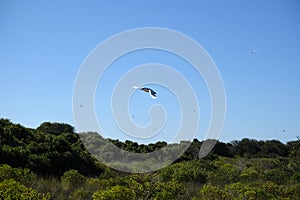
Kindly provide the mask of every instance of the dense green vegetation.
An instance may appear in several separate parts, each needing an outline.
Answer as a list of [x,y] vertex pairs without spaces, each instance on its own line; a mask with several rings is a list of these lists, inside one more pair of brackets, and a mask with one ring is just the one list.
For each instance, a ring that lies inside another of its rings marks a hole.
[[[250,199],[300,199],[300,139],[284,144],[277,140],[259,141],[252,139],[245,139],[228,143],[218,142],[211,153],[203,159],[198,158],[198,152],[202,142],[195,139],[185,153],[171,165],[155,172],[139,174],[131,174],[117,171],[109,168],[98,162],[85,148],[81,141],[79,136],[69,124],[45,122],[35,129],[30,129],[13,123],[6,119],[0,119],[0,199],[125,199]],[[151,152],[166,146],[171,150],[176,149],[178,145],[191,144],[185,140],[180,144],[169,144],[160,141],[154,144],[145,145],[130,141],[110,140],[117,146],[127,151],[144,153]],[[96,145],[103,144],[100,151],[108,158],[112,157],[113,152],[108,150],[102,141],[103,137]],[[122,161],[129,160],[125,156]]]

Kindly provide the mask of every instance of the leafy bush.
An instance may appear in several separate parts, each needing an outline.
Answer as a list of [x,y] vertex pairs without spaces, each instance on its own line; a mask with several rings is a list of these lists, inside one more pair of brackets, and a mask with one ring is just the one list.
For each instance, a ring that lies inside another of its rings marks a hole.
[[53,123],[49,122],[45,122],[43,123],[36,129],[40,132],[50,134],[59,135],[63,133],[74,133],[74,127],[71,126],[71,125],[63,123],[59,123],[55,122]]
[[223,186],[227,184],[233,183],[238,181],[240,176],[240,172],[234,165],[227,163],[221,163],[221,165],[216,167],[218,168],[209,172],[208,173],[208,183],[212,184],[213,185],[219,185]]
[[165,168],[160,171],[159,173],[161,177],[164,181],[173,180],[171,179],[176,180],[180,182],[190,182],[205,183],[207,178],[205,173],[206,169],[205,170],[206,167],[204,163],[200,161],[190,161],[186,162],[176,163]]
[[69,197],[69,199],[74,200],[90,200],[92,196],[93,193],[90,191],[79,189],[75,190]]
[[225,192],[216,186],[209,185],[205,185],[201,188],[200,193],[200,198],[194,198],[194,200],[199,199],[211,200],[224,199],[227,197]]
[[162,182],[157,182],[155,186],[154,193],[154,199],[164,199],[166,200],[171,199],[175,199],[175,198],[180,196],[180,195],[185,193],[185,189],[183,184],[182,184],[177,181],[173,180],[174,181]]
[[93,200],[133,200],[136,198],[136,194],[133,191],[126,187],[117,185],[118,186],[114,186],[106,190],[100,190],[94,193],[92,197]]
[[37,178],[37,176],[33,173],[31,173],[29,169],[25,168],[24,169],[20,168],[13,168],[10,166],[6,164],[2,164],[4,165],[0,165],[0,181],[2,181],[6,179],[13,179],[27,186],[29,186],[33,184]]
[[63,173],[65,174],[61,177],[61,181],[63,186],[66,190],[71,190],[71,191],[76,189],[80,187],[85,183],[86,179],[87,178],[82,175],[76,170],[73,170],[73,169]]
[[42,194],[37,192],[31,188],[28,188],[16,181],[12,179],[8,179],[1,182],[0,183],[0,195],[1,199],[21,200],[46,200],[50,199],[50,194]]

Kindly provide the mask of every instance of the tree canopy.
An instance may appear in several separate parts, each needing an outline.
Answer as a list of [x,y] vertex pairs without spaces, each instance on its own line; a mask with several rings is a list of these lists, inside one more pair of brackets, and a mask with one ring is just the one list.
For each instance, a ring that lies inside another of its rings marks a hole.
[[[15,124],[6,119],[0,119],[0,196],[4,198],[19,199],[195,199],[300,199],[300,140],[291,141],[285,144],[277,140],[260,141],[253,139],[246,138],[228,143],[218,141],[208,156],[202,159],[198,159],[198,152],[203,142],[195,139],[191,142],[183,141],[179,144],[171,144],[161,141],[151,144],[141,144],[127,140],[123,142],[118,140],[100,138],[89,143],[90,147],[99,146],[102,154],[107,157],[113,157],[114,152],[109,150],[104,141],[108,140],[123,150],[138,153],[152,152],[167,147],[157,159],[159,162],[161,156],[170,156],[167,152],[178,149],[178,145],[186,144],[190,145],[183,155],[172,164],[155,172],[140,174],[129,174],[124,172],[116,171],[105,166],[96,160],[84,146],[80,138],[87,138],[96,133],[76,133],[71,125],[60,123],[45,122],[35,129],[27,128],[19,124]],[[122,157],[120,161],[129,162],[130,158]],[[144,163],[148,165],[152,163]]]

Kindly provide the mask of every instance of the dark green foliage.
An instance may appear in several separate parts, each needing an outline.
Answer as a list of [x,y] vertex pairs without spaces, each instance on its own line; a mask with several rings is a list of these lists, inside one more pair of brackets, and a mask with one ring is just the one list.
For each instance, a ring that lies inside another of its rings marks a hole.
[[[38,174],[44,176],[61,175],[66,171],[72,169],[76,169],[85,175],[98,175],[104,170],[96,164],[95,160],[85,148],[82,143],[78,135],[78,134],[73,133],[73,127],[67,124],[51,123],[44,123],[36,130],[26,128],[18,124],[12,124],[9,120],[1,119],[0,122],[2,133],[1,132],[0,151],[0,163],[5,163],[15,167],[25,167],[29,168]],[[59,133],[58,131],[63,131]]]
[[229,143],[225,144],[227,143],[220,142],[218,141],[214,147],[213,149],[213,153],[218,155],[221,156],[229,157],[233,157],[235,153],[233,149],[233,145]]
[[[203,159],[198,158],[199,150],[203,142],[195,139],[191,142],[183,141],[179,144],[170,144],[160,141],[153,144],[140,144],[128,140],[124,142],[109,139],[115,146],[127,151],[138,153],[156,152],[158,148],[162,150],[151,163],[144,163],[145,167],[166,158],[170,160],[174,159],[171,155],[179,149],[180,145],[186,146],[190,145],[182,156],[174,163],[156,172],[140,174],[130,174],[113,170],[106,167],[93,158],[82,143],[81,139],[88,140],[88,149],[98,151],[105,157],[109,159],[114,158],[115,149],[105,145],[105,139],[101,137],[93,137],[98,133],[76,134],[72,126],[66,124],[46,122],[36,129],[28,129],[18,124],[14,124],[6,119],[0,119],[0,199],[100,199],[300,199],[300,140],[292,141],[284,144],[277,140],[259,141],[252,139],[245,139],[229,143],[217,142],[212,151]],[[129,162],[131,158],[124,156],[115,161]]]
[[109,141],[113,143],[116,146],[122,149],[130,152],[139,153],[146,153],[155,151],[160,149],[168,145],[166,144],[168,143],[161,141],[159,141],[154,144],[151,143],[147,145],[142,144],[140,145],[136,142],[134,142],[127,140],[124,142],[118,141],[120,140],[115,140],[109,139]]
[[74,133],[74,127],[71,126],[71,125],[63,123],[59,123],[55,122],[54,123],[48,122],[43,122],[37,129],[37,131],[48,134],[59,135],[63,133]]
[[298,137],[296,138],[299,139],[295,141],[291,141],[287,143],[287,148],[290,154],[294,156],[294,157],[298,157],[299,159],[300,155],[300,138]]
[[284,156],[288,156],[288,149],[287,145],[285,145],[279,141],[275,140],[268,140],[270,141],[265,141],[263,145],[262,146],[262,157],[269,157]]
[[0,134],[1,132],[0,139],[0,144],[4,145],[4,144],[12,146],[22,145],[31,141],[33,137],[33,136],[30,130],[24,127],[19,124],[14,124],[9,121],[10,120],[4,119],[0,119]]
[[240,141],[233,141],[232,143],[233,145],[231,155],[237,155],[247,157],[269,157],[284,156],[288,156],[290,151],[289,146],[284,144],[279,141],[275,140],[265,141],[258,141],[253,139],[249,139],[245,138]]
[[245,138],[240,141],[234,141],[232,142],[234,146],[236,154],[241,156],[245,156],[247,157],[252,155],[256,155],[257,153],[261,151],[261,144],[257,140]]

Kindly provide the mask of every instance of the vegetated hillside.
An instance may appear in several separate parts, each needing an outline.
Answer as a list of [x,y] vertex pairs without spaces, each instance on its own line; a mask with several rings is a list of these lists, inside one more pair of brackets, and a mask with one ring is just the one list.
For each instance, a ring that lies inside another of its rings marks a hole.
[[66,171],[70,169],[75,169],[86,175],[99,175],[102,169],[97,166],[93,157],[91,157],[88,151],[86,151],[80,140],[78,135],[73,132],[73,127],[67,124],[45,122],[36,129],[28,129],[18,124],[14,124],[5,119],[0,119],[0,126],[1,139],[0,143],[1,147],[0,152],[0,162],[8,164],[14,167],[23,167],[31,169],[34,172],[40,175],[47,176],[56,176],[61,175]]
[[[211,153],[203,159],[198,158],[199,149],[202,143],[196,139],[191,142],[183,141],[179,144],[169,144],[160,141],[154,144],[145,145],[130,141],[109,140],[117,146],[127,151],[140,153],[153,152],[164,147],[171,149],[177,149],[178,145],[191,145],[184,154],[171,165],[155,172],[140,174],[130,174],[113,170],[100,163],[86,150],[79,137],[74,131],[73,127],[67,124],[45,122],[36,129],[29,129],[5,119],[0,119],[0,198],[12,196],[16,199],[26,199],[25,197],[32,199],[172,199],[300,199],[300,141],[296,140],[284,144],[277,140],[259,141],[252,139],[245,139],[228,143],[218,142]],[[101,137],[94,145],[101,145],[100,152],[109,159],[114,158],[113,154],[105,145]],[[122,157],[123,162],[130,158]],[[170,156],[166,153],[162,156]],[[158,162],[162,159],[158,157]]]

